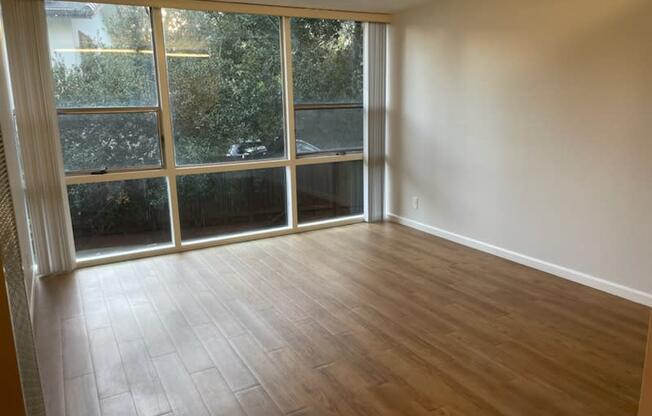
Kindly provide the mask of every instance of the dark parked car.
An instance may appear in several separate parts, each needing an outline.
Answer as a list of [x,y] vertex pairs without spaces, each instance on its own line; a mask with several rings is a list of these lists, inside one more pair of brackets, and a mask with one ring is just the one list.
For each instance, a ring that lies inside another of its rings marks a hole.
[[268,153],[268,149],[261,140],[248,140],[243,142],[231,145],[228,150],[226,154],[226,159],[257,159],[265,157]]
[[[250,159],[259,159],[267,157],[279,157],[283,155],[283,141],[277,137],[271,144],[266,144],[261,140],[247,140],[240,143],[232,144],[225,155],[227,160]],[[316,146],[303,140],[296,140],[296,148],[297,154],[316,153],[322,150]]]

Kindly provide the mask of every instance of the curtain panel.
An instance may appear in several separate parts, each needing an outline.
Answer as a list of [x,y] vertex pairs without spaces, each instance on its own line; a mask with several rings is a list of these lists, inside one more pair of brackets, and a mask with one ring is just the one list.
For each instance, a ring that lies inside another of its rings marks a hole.
[[365,34],[365,92],[364,96],[365,102],[365,159],[367,166],[365,173],[365,195],[364,199],[366,216],[366,222],[378,222],[384,219],[385,153],[386,117],[386,59],[387,25],[383,23],[367,23]]
[[38,275],[50,275],[72,270],[75,266],[75,255],[63,169],[51,71],[49,60],[44,0],[2,0],[2,9],[10,74],[14,100],[16,123],[23,165],[27,208],[30,222],[35,261]]

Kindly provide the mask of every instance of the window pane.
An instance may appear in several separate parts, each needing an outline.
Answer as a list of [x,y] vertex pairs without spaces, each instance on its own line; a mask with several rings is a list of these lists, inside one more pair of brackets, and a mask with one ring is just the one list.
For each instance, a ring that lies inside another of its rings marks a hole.
[[114,169],[152,167],[161,167],[161,157],[157,113],[144,113],[98,114],[72,114],[59,116],[59,126],[64,159],[64,167],[67,172],[74,171],[88,171],[105,169],[109,170]]
[[363,150],[363,108],[347,109],[321,109],[296,111],[295,121],[297,146],[297,155],[342,150]]
[[280,57],[279,17],[165,9],[164,25],[177,164],[182,165],[280,157],[284,156],[281,61]]
[[283,226],[287,225],[286,190],[286,179],[285,168],[266,169],[221,173],[180,176],[177,181],[182,236],[184,240],[203,238]]
[[57,1],[46,1],[46,8],[49,42],[55,85],[57,107],[155,106],[157,102],[154,62],[150,21],[147,8],[143,7]]
[[300,18],[291,18],[293,57],[294,79],[294,103],[363,103],[363,30],[361,22]]
[[299,223],[303,223],[330,219],[343,216],[363,214],[363,165],[361,160],[327,164],[297,166],[297,187],[298,219]]
[[68,193],[77,257],[87,257],[129,250],[144,249],[158,244],[171,242],[167,184],[163,177],[154,179],[132,180],[101,183],[72,185],[68,186]]

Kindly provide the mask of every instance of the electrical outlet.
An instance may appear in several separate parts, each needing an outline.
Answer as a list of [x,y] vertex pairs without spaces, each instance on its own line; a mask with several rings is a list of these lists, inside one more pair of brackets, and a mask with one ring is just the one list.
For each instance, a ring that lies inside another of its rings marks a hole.
[[418,209],[419,207],[419,197],[415,196],[412,199],[412,205],[414,209]]

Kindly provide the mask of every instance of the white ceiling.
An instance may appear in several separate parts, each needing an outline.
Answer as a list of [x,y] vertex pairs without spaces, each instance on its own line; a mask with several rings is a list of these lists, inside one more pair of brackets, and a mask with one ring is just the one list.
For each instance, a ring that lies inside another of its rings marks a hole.
[[302,7],[335,10],[357,11],[385,13],[395,13],[406,9],[418,4],[425,2],[429,0],[223,0],[230,2],[264,4],[282,6]]

